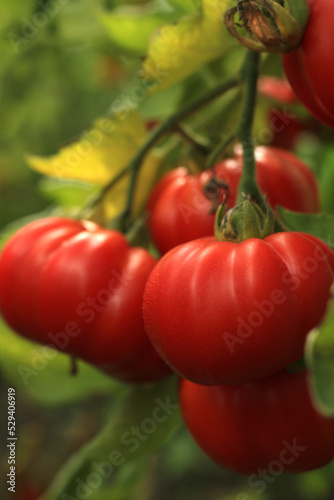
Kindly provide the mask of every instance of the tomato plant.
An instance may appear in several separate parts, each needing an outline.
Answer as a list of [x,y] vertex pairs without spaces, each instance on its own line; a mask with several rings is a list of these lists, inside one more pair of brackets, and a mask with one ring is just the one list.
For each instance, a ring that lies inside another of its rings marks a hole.
[[229,386],[207,386],[199,385],[187,380],[182,380],[180,384],[180,401],[181,409],[186,426],[198,444],[208,456],[224,467],[243,474],[252,474],[249,479],[254,487],[265,488],[267,475],[275,477],[283,472],[303,472],[323,466],[334,458],[334,418],[325,417],[317,412],[310,397],[306,371],[292,374],[283,371],[262,380],[241,385]]
[[147,278],[156,261],[144,248],[129,248],[127,241],[121,233],[104,229],[92,222],[85,221],[81,222],[65,218],[49,217],[31,223],[19,230],[7,243],[2,253],[0,263],[0,307],[3,317],[15,331],[32,340],[46,344],[92,363],[113,376],[130,381],[148,381],[167,375],[169,371],[152,347],[145,332],[141,312],[143,293]]
[[[238,147],[234,158],[224,160],[215,166],[214,171],[218,180],[226,184],[226,189],[216,185],[216,196],[209,191],[205,195],[205,188],[212,179],[212,171],[208,170],[194,175],[189,174],[184,166],[177,168],[165,175],[156,186],[151,195],[147,206],[149,217],[148,222],[151,235],[157,247],[162,254],[179,244],[198,238],[212,235],[217,204],[222,202],[225,195],[227,207],[233,207],[236,200],[238,187],[242,173],[242,150]],[[265,146],[255,148],[257,172],[257,180],[259,185],[272,207],[279,205],[294,211],[303,212],[317,212],[320,208],[319,195],[316,178],[306,165],[293,154],[283,149]]]
[[297,96],[307,109],[319,120],[330,127],[334,127],[334,99],[333,94],[334,74],[332,68],[333,38],[333,33],[332,29],[334,20],[334,15],[333,2],[330,0],[308,0],[310,8],[310,16],[301,45],[298,49],[282,56],[285,73],[293,89]]
[[[30,1],[9,3],[1,27],[5,40],[0,64],[2,116],[0,166],[0,237],[5,240],[0,258],[1,364],[3,399],[8,409],[9,448],[0,454],[4,475],[11,478],[9,491],[19,494],[31,483],[45,500],[84,498],[142,498],[143,485],[149,485],[148,497],[159,498],[172,486],[177,498],[251,498],[266,486],[260,468],[269,470],[267,498],[295,498],[330,496],[334,475],[322,471],[303,480],[290,478],[273,482],[276,473],[305,471],[325,464],[333,457],[334,373],[334,306],[331,300],[334,268],[334,209],[330,199],[334,176],[332,132],[305,111],[297,96],[305,92],[331,124],[331,105],[317,103],[331,84],[330,46],[334,45],[325,24],[333,18],[329,0],[310,1],[311,17],[306,0],[98,0],[94,2],[58,1]],[[208,454],[223,466],[235,471],[254,474],[255,478],[240,477],[208,469],[194,482],[198,457],[186,433],[179,434],[180,404],[187,426]],[[280,54],[291,51],[283,60],[299,59],[291,71],[298,73],[301,63],[312,74],[305,86],[300,75],[295,93],[285,79]],[[321,417],[312,406],[306,388],[306,375],[286,375],[298,366],[307,367],[318,410],[332,418]],[[20,441],[20,454],[15,455],[15,418],[21,435],[38,427],[39,440]],[[303,60],[312,45],[311,67]],[[27,221],[26,214],[33,222],[13,233]]]
[[326,309],[330,288],[333,281],[334,255],[331,249],[319,239],[303,233],[284,232],[271,235],[263,239],[251,238],[241,243],[219,242],[212,238],[199,239],[181,245],[167,253],[154,268],[147,282],[144,299],[144,318],[147,331],[155,348],[170,366],[181,376],[201,384],[235,384],[261,378],[281,369],[302,356],[306,334],[319,323]]

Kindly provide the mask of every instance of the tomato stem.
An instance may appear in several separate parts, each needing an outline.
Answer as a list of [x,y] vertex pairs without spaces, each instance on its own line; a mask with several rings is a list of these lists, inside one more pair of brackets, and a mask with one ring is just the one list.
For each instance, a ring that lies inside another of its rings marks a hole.
[[183,124],[179,124],[192,114],[219,97],[225,93],[241,84],[240,74],[226,80],[202,96],[187,105],[153,129],[147,140],[141,146],[134,157],[122,171],[102,188],[98,193],[93,195],[76,217],[81,218],[102,201],[105,196],[127,173],[131,172],[131,177],[126,207],[123,213],[122,218],[121,228],[125,233],[131,225],[130,217],[136,185],[138,175],[143,162],[148,153],[159,141],[162,137],[168,133],[175,132],[181,133],[183,137],[187,136],[187,140],[200,149],[202,154],[208,154],[209,148],[209,143],[204,139],[196,134]]
[[221,155],[227,148],[236,138],[236,132],[232,132],[228,137],[224,139],[222,143],[217,146],[212,152],[207,161],[207,167],[210,168],[214,168],[214,167],[218,160]]
[[241,77],[245,84],[245,98],[241,117],[237,131],[237,135],[241,142],[243,153],[243,171],[238,190],[237,204],[241,202],[244,195],[249,195],[251,199],[260,205],[264,210],[265,206],[264,198],[256,182],[256,165],[252,132],[256,104],[257,90],[257,83],[259,71],[260,56],[258,52],[248,51],[243,65],[241,69]]
[[119,172],[111,181],[100,190],[92,195],[85,204],[85,205],[78,213],[76,217],[79,221],[86,218],[89,218],[91,210],[100,203],[108,192],[120,182],[130,170],[129,166],[127,166]]
[[72,376],[76,376],[78,373],[78,369],[77,358],[74,356],[70,356],[70,375]]
[[[136,183],[140,168],[146,155],[166,133],[174,131],[181,121],[186,119],[192,114],[222,95],[223,94],[241,84],[239,74],[226,80],[221,84],[187,105],[155,128],[145,143],[140,148],[135,156],[129,164],[128,169],[132,171],[126,207],[123,216],[123,230],[126,231],[129,224],[129,220],[135,191]],[[104,190],[108,190],[108,186],[106,186]]]
[[[267,203],[256,181],[256,164],[252,131],[255,113],[257,96],[258,75],[259,75],[260,54],[252,51],[248,51],[240,72],[242,81],[245,81],[245,97],[240,121],[235,135],[240,139],[243,151],[243,167],[242,176],[238,188],[238,193],[236,205],[242,202],[246,195],[256,203],[269,215],[271,208]],[[274,219],[274,233],[284,230],[276,217]]]
[[176,126],[176,131],[180,136],[183,140],[192,146],[201,154],[205,156],[205,157],[209,155],[212,149],[211,142],[206,138],[197,133],[191,129],[188,125],[184,124],[180,124]]

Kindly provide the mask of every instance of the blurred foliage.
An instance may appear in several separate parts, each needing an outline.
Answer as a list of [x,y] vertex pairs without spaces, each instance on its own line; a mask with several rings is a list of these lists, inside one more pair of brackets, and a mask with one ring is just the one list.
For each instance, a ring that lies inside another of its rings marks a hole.
[[309,334],[306,345],[306,359],[310,372],[310,385],[315,399],[319,407],[323,413],[330,416],[334,416],[334,388],[333,384],[334,374],[334,367],[333,363],[334,351],[333,333],[334,315],[334,303],[331,299],[326,316],[320,326]]
[[[148,136],[146,121],[160,121],[236,72],[244,52],[224,33],[220,14],[229,2],[225,0],[34,0],[1,0],[0,32],[0,100],[2,124],[0,128],[0,234],[2,244],[15,229],[29,220],[52,213],[75,214],[96,191],[124,168],[136,150]],[[70,377],[70,359],[62,354],[52,353],[17,336],[0,324],[0,390],[1,402],[6,400],[8,386],[14,386],[17,393],[17,428],[20,452],[17,476],[18,500],[32,500],[52,484],[57,497],[60,485],[78,486],[76,479],[92,473],[92,461],[103,461],[105,448],[109,453],[118,447],[121,436],[150,417],[155,400],[175,393],[174,380],[138,389],[120,384],[80,361],[78,376]],[[180,423],[179,412],[175,413],[138,447],[138,454],[122,448],[126,461],[87,496],[93,500],[170,500],[233,500],[281,500],[286,498],[328,500],[334,496],[333,464],[316,471],[298,475],[272,478],[262,495],[249,485],[248,478],[222,470],[204,456]],[[264,96],[259,96],[254,131],[256,143],[279,145],[294,150],[318,175],[325,215],[303,218],[281,211],[286,223],[328,239],[332,233],[334,170],[333,132],[315,121],[298,103],[286,105]],[[170,167],[186,164],[193,170],[205,168],[205,159],[178,137],[164,140],[146,159],[135,195],[135,215],[140,217],[152,184]],[[309,362],[315,367],[313,384],[328,412],[333,410],[332,384],[334,376],[332,365],[334,319],[332,307],[321,330],[310,337]],[[240,110],[241,92],[236,88],[187,120],[193,129],[217,144],[234,129]],[[124,208],[129,179],[126,175],[93,214],[98,221],[109,220]],[[168,78],[151,93],[152,84],[147,77],[163,57]],[[282,76],[282,67],[278,56],[263,56],[262,74]],[[98,121],[117,123],[112,133],[96,144],[90,139]],[[89,153],[81,155],[74,168],[66,168],[68,158],[84,146]],[[282,127],[273,131],[269,118],[273,110]],[[6,452],[0,456],[1,469],[7,473]],[[1,412],[1,426],[6,429],[5,412]]]
[[141,77],[153,92],[159,91],[181,80],[190,75],[204,64],[219,57],[236,44],[234,40],[224,28],[223,18],[222,14],[231,4],[230,0],[202,0],[202,7],[201,12],[186,16],[175,23],[165,24],[153,34],[149,41],[147,55],[143,62],[141,73]]

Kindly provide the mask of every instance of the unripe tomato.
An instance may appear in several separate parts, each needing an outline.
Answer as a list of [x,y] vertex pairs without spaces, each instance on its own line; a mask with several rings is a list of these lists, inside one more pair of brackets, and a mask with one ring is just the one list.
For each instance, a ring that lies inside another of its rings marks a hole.
[[33,222],[19,230],[6,244],[0,257],[0,311],[11,328],[26,338],[48,345],[82,359],[121,379],[138,382],[152,380],[165,376],[170,371],[154,350],[145,332],[142,317],[142,304],[144,288],[149,274],[156,263],[155,259],[143,248],[130,248],[124,236],[119,232],[106,230],[91,222],[85,221],[81,222],[59,217],[50,217]]
[[[242,151],[238,147],[234,158],[225,160],[216,165],[215,170],[216,177],[228,185],[228,189],[220,189],[216,203],[204,194],[205,187],[212,178],[212,171],[207,171],[194,175],[189,174],[184,167],[175,169],[162,178],[153,191],[149,200],[147,209],[149,217],[148,222],[151,237],[161,254],[180,244],[194,239],[213,235],[216,205],[222,202],[226,194],[226,205],[231,208],[235,205],[238,186],[242,172]],[[316,212],[320,209],[319,193],[315,176],[302,161],[290,152],[279,148],[262,146],[255,149],[257,172],[257,181],[262,192],[266,194],[269,202],[273,208],[278,205],[282,206],[293,211],[309,213]]]
[[334,128],[334,97],[333,88],[334,84],[333,55],[334,36],[333,32],[334,18],[334,8],[333,0],[308,0],[310,8],[310,16],[301,45],[298,49],[282,56],[285,73],[294,91],[299,99],[303,104],[317,119],[330,127]]
[[144,319],[147,332],[153,344],[162,357],[178,375],[200,384],[237,384],[259,379],[280,370],[303,356],[305,338],[310,330],[320,322],[326,309],[333,281],[334,253],[324,242],[308,234],[293,232],[284,232],[271,235],[263,239],[251,238],[240,243],[218,242],[213,237],[194,240],[179,246],[165,254],[154,268],[147,282],[144,298]]
[[319,414],[312,403],[309,392],[306,372],[291,374],[283,371],[259,381],[235,386],[202,386],[186,380],[182,381],[180,387],[180,406],[185,424],[195,440],[205,453],[223,467],[244,474],[252,474],[249,479],[251,485],[264,491],[267,477],[272,479],[283,472],[299,473],[323,466],[334,458],[334,419]]

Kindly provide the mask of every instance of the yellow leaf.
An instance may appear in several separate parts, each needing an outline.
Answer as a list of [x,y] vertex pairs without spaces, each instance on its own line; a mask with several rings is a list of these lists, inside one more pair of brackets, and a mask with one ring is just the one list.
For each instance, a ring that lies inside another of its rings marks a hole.
[[142,165],[138,176],[138,180],[135,192],[132,210],[132,214],[134,218],[138,217],[144,212],[148,198],[159,175],[159,170],[161,169],[166,153],[165,151],[156,149],[151,151],[146,157]]
[[117,187],[109,192],[105,195],[102,202],[105,221],[109,221],[120,215],[125,208],[129,186],[129,175],[126,175],[117,185]]
[[41,173],[52,177],[74,179],[90,183],[99,186],[105,185],[123,169],[132,158],[141,144],[145,139],[147,133],[144,121],[136,111],[131,111],[124,108],[122,112],[116,113],[111,117],[102,117],[97,119],[90,128],[82,133],[80,140],[60,150],[56,155],[49,157],[42,157],[34,155],[28,155],[26,159],[31,168]]
[[226,29],[223,21],[224,13],[231,4],[231,0],[202,0],[202,12],[182,18],[178,23],[165,24],[154,33],[150,40],[147,56],[143,62],[140,75],[146,85],[152,92],[166,88],[190,75],[197,70],[204,64],[222,55],[232,42],[235,46],[235,42]]

